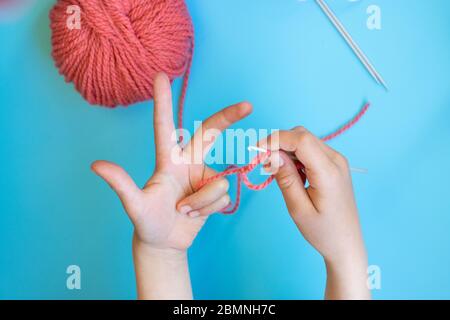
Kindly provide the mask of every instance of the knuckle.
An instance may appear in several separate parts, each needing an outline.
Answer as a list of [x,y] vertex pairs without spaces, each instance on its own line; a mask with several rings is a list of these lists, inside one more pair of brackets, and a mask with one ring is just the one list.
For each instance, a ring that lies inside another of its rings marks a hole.
[[305,130],[306,131],[298,132],[298,139],[297,139],[299,144],[304,145],[308,145],[312,143],[314,139],[314,137],[310,132]]
[[291,129],[291,130],[295,132],[302,133],[307,132],[307,129],[305,127],[301,126],[296,126]]
[[338,182],[341,178],[342,177],[341,170],[335,165],[331,165],[326,169],[326,173],[327,179],[331,182]]
[[295,181],[295,177],[291,174],[279,173],[277,179],[278,184],[280,188],[280,189],[284,190],[288,189],[292,186]]
[[349,163],[347,158],[343,155],[339,153],[338,152],[335,156],[335,159],[334,159],[336,163],[341,169],[348,170],[349,166]]
[[233,109],[225,109],[219,112],[219,123],[220,123],[224,126],[228,127],[229,126],[233,123],[233,119],[235,118],[235,114],[232,112],[237,112]]

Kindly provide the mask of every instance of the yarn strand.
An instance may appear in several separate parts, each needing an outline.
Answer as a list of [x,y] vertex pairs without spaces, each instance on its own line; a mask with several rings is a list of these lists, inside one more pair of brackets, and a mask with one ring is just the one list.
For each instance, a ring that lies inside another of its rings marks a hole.
[[[101,105],[107,107],[126,106],[153,98],[153,80],[156,73],[162,71],[166,73],[172,82],[176,77],[184,76],[178,104],[178,129],[182,129],[185,101],[192,64],[194,48],[194,29],[185,0],[162,0],[142,1],[120,0],[99,1],[93,0],[57,0],[49,14],[52,37],[52,54],[56,66],[67,82],[73,82],[76,89],[90,104]],[[274,179],[273,174],[260,184],[253,184],[247,175],[271,156],[269,152],[257,155],[248,165],[242,167],[230,166],[224,172],[200,182],[199,188],[212,181],[231,175],[237,175],[237,194],[235,203],[221,211],[227,215],[236,212],[240,204],[242,183],[251,190],[260,190],[266,188]],[[339,136],[357,124],[371,106],[367,103],[353,119],[334,132],[321,139],[326,142]],[[77,29],[68,28],[66,11],[69,5],[79,5],[82,10],[81,26]],[[299,173],[304,177],[301,164],[298,162]],[[179,143],[184,140],[180,132]]]
[[[194,39],[192,35],[192,40],[191,51],[186,70],[184,75],[183,80],[181,91],[178,103],[178,114],[177,121],[178,121],[177,125],[178,129],[183,129],[183,118],[185,106],[185,100],[189,81],[191,70],[193,57],[194,47]],[[181,132],[180,131],[179,138],[179,143],[183,143],[183,136]]]
[[[201,181],[198,186],[197,190],[210,183],[219,179],[232,175],[237,175],[237,184],[236,199],[234,205],[230,203],[230,204],[220,212],[224,214],[234,214],[240,207],[242,183],[249,189],[257,191],[264,189],[270,185],[276,176],[270,175],[265,181],[259,184],[254,184],[249,180],[248,175],[251,172],[258,166],[264,163],[270,157],[271,153],[269,150],[267,153],[259,153],[249,164],[242,167],[238,167],[234,165],[230,166],[224,171],[216,175]],[[370,107],[370,103],[366,103],[354,118],[334,132],[321,138],[325,142],[332,140],[343,134],[357,124],[366,113]],[[296,163],[299,173],[304,181],[306,180],[303,170],[303,165],[299,162]]]

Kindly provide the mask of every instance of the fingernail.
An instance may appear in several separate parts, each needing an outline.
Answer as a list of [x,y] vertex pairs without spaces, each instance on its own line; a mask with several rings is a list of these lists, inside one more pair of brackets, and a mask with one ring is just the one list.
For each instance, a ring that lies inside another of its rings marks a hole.
[[192,218],[196,218],[196,217],[200,216],[200,212],[198,211],[190,211],[188,215]]
[[191,210],[192,212],[192,208],[189,206],[183,206],[181,207],[179,212],[182,214],[186,214],[190,212]]

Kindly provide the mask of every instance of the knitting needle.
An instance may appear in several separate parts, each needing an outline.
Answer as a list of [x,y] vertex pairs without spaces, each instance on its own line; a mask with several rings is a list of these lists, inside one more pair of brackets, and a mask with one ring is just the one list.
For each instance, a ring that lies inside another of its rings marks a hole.
[[353,51],[377,83],[382,85],[387,91],[388,89],[387,84],[364,53],[356,43],[350,35],[343,25],[325,2],[324,0],[316,0],[316,2],[327,16]]
[[[351,172],[363,174],[368,174],[368,169],[351,167],[350,170]],[[255,151],[265,153],[269,152],[268,151],[268,150],[254,146],[249,146],[248,149],[248,151]],[[294,160],[295,160],[299,161],[293,153],[288,153],[289,157]]]

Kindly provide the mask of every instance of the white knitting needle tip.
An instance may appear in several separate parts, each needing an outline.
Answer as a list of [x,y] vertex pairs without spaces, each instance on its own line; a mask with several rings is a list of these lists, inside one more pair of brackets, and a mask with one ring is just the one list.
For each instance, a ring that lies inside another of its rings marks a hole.
[[350,35],[343,25],[329,7],[324,0],[316,0],[316,2],[347,43],[367,70],[379,85],[380,83],[387,91],[388,89],[386,83],[380,74],[376,70],[373,65],[364,53]]
[[379,81],[385,89],[385,90],[389,91],[389,89],[385,81],[381,76],[381,75],[378,74],[379,79],[378,79]]
[[355,173],[364,174],[368,174],[369,170],[368,172],[368,169],[362,168],[351,167],[350,170],[351,172]]
[[255,151],[265,153],[269,152],[268,151],[268,150],[254,146],[249,146],[248,149],[248,151]]
[[[362,168],[351,167],[350,170],[351,172],[355,173],[364,174],[368,174],[368,169]],[[255,151],[265,153],[269,152],[268,151],[268,150],[254,146],[249,146],[248,149],[248,151]],[[297,159],[294,154],[289,154],[290,158],[294,160],[298,160]]]

